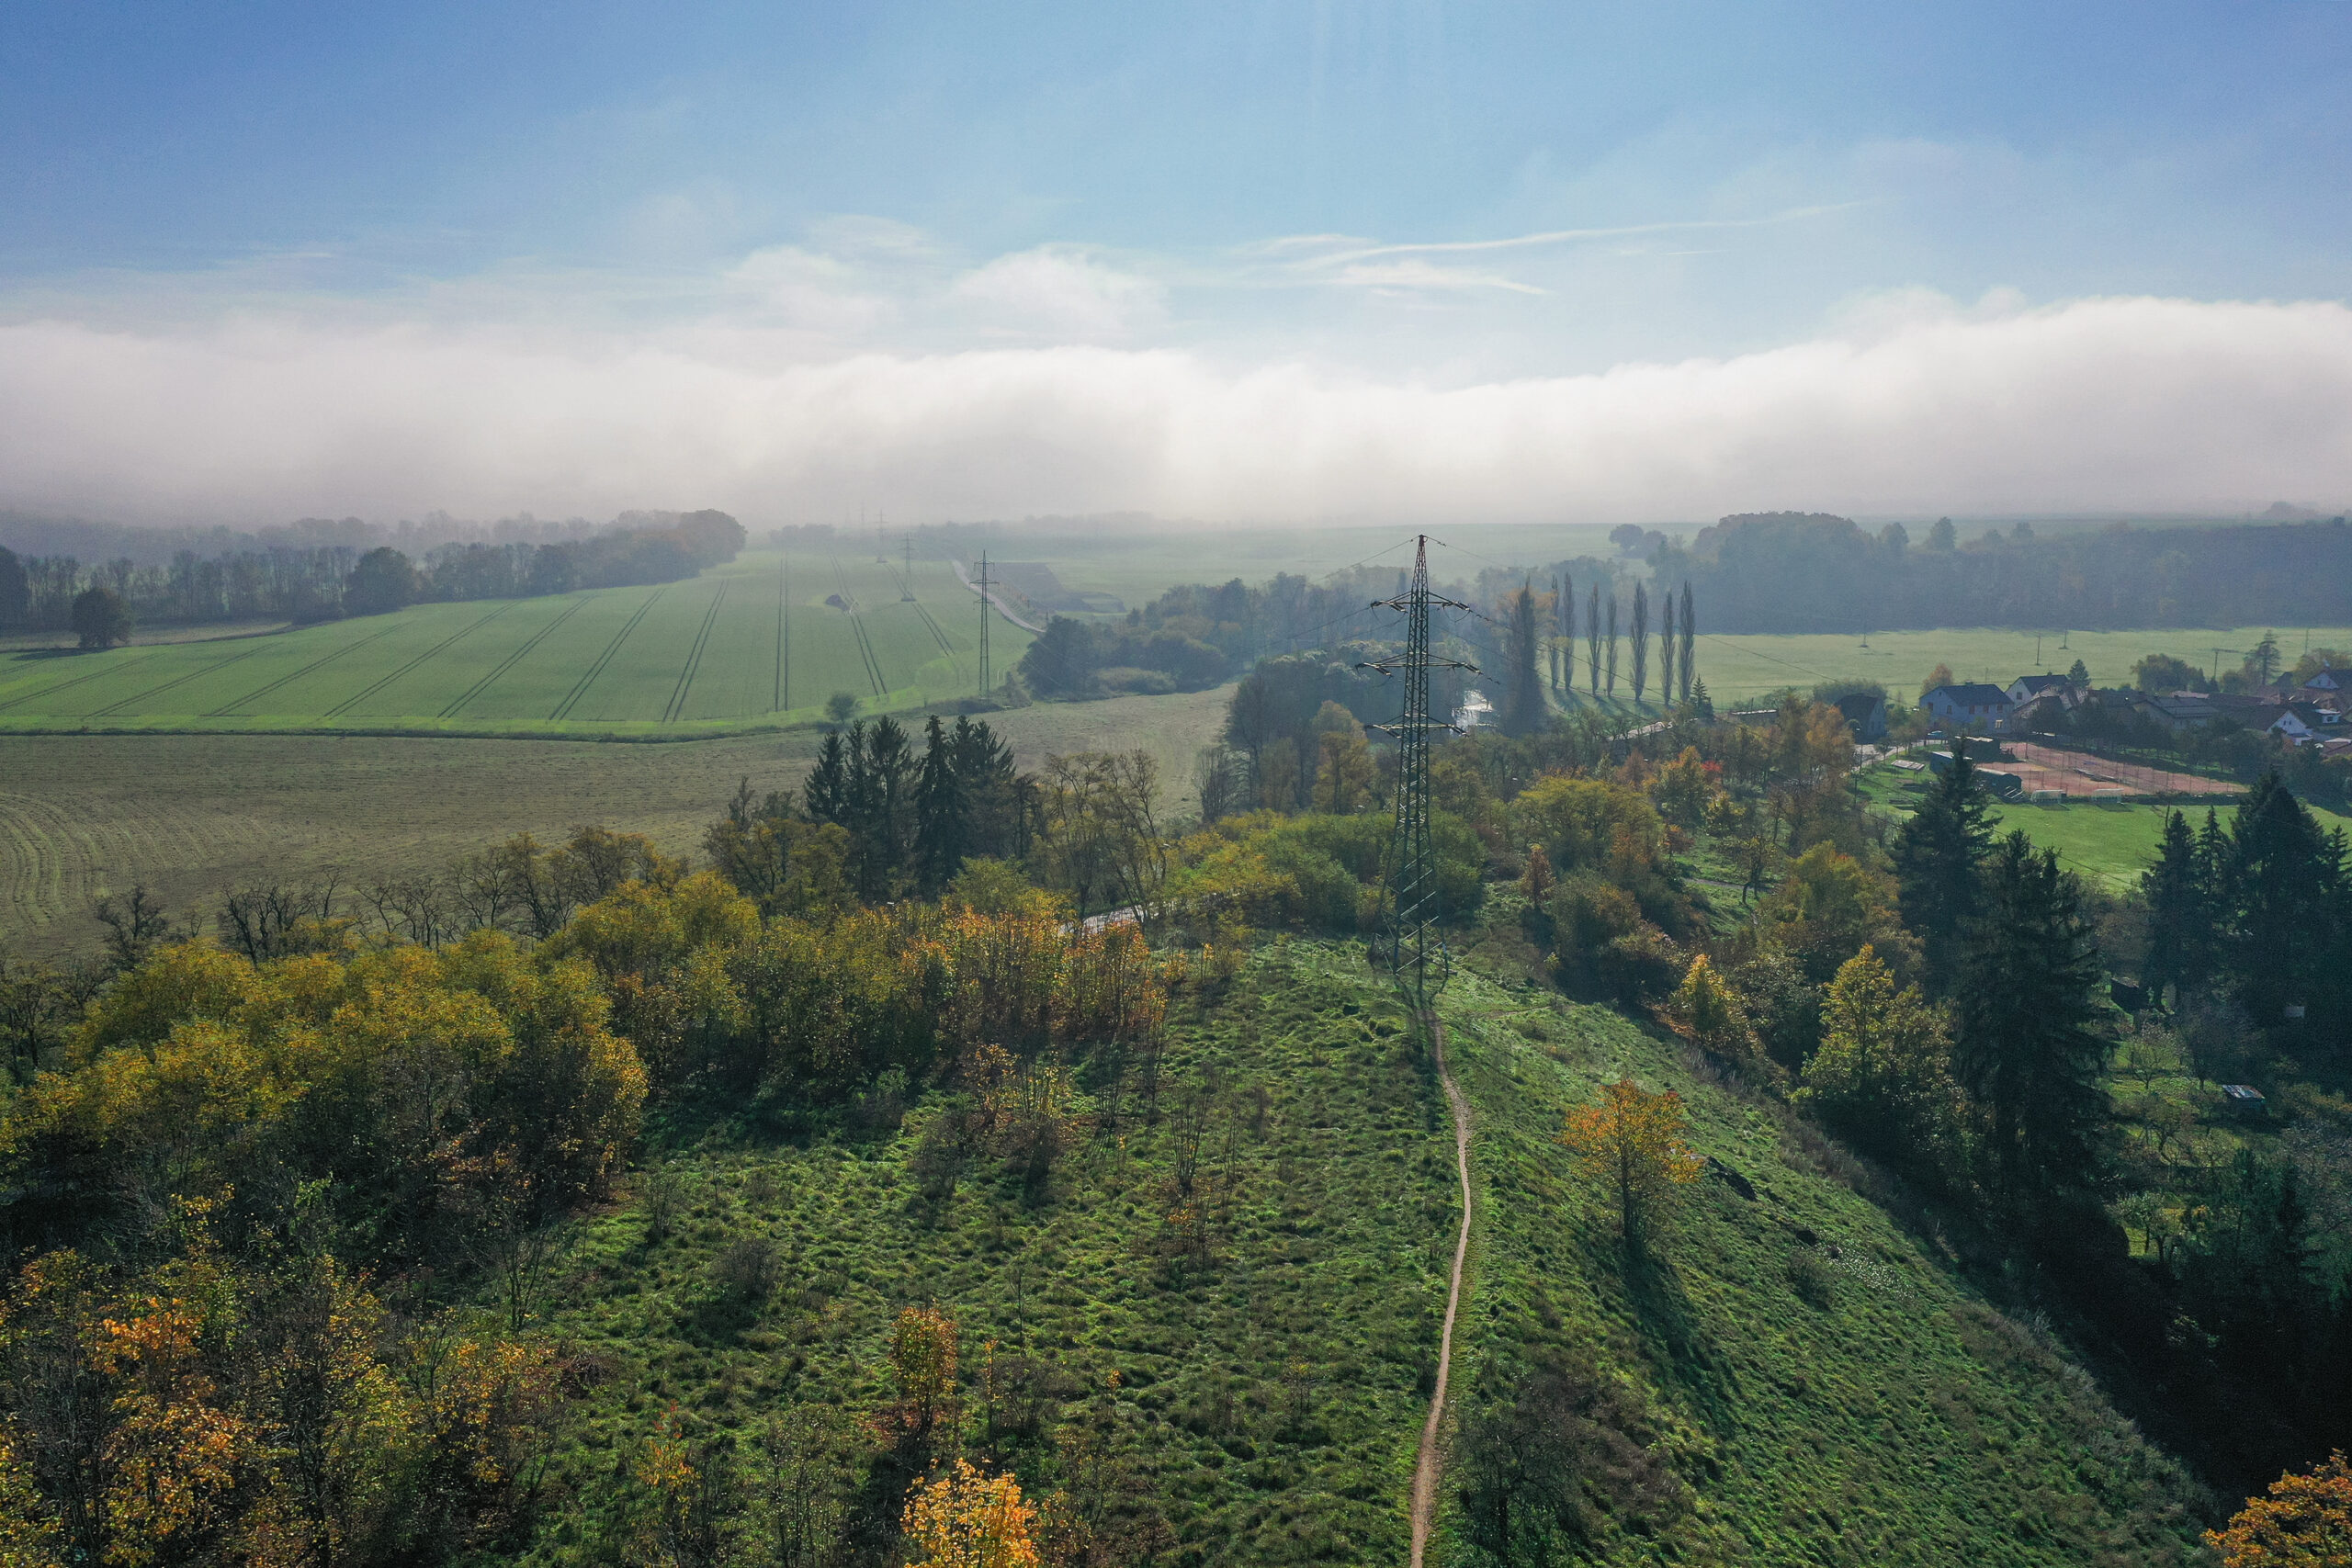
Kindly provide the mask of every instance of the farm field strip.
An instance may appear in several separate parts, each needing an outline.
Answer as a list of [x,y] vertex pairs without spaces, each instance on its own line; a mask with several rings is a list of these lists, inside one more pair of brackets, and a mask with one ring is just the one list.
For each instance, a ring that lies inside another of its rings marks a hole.
[[436,717],[453,718],[585,605],[599,595],[590,593],[576,598],[546,626],[531,635],[464,693],[439,710]]
[[405,628],[396,624],[342,645],[297,669],[205,714],[207,717],[230,716],[247,705],[350,653],[381,640]]
[[713,626],[718,620],[726,599],[730,580],[722,578],[701,624],[673,692],[662,715],[662,723],[673,722],[681,714],[710,639]]
[[581,698],[610,662],[634,629],[666,592],[666,585],[655,590],[631,615],[603,651],[548,716],[560,720],[567,717]]
[[747,574],[731,580],[722,610],[710,622],[695,663],[691,680],[669,717],[673,724],[724,721],[775,713],[777,606],[771,580]]
[[25,693],[0,702],[0,711],[79,685],[87,682],[116,674],[150,661],[159,655],[151,651],[57,682]]
[[927,606],[918,599],[912,602],[914,608],[928,628],[943,653],[960,668],[960,661],[956,660],[956,650],[951,645],[944,632]]
[[164,682],[132,695],[93,710],[90,716],[107,716],[133,705],[141,703],[201,677],[211,675],[222,669],[267,650],[255,649],[238,653]]
[[888,694],[888,687],[874,651],[868,632],[859,613],[857,601],[851,590],[845,571],[837,555],[832,558],[832,565],[843,603],[867,674],[873,684],[876,696]]
[[514,609],[521,601],[507,601],[498,608],[465,626],[448,637],[434,644],[380,678],[324,710],[327,716],[337,716],[443,653],[476,630]]
[[[786,562],[770,554],[698,579],[702,601],[671,584],[513,601],[428,604],[394,613],[232,639],[154,645],[77,656],[72,671],[29,669],[0,653],[0,733],[79,729],[102,717],[107,728],[222,732],[379,728],[508,728],[519,733],[658,731],[812,719],[826,694],[849,690],[874,714],[967,696],[977,629],[956,621],[933,596],[954,590],[944,563],[921,561],[908,577],[838,554]],[[1007,667],[1018,660],[1029,638],[999,619],[992,628]],[[835,603],[821,606],[806,593],[829,580]]]
[[642,621],[571,716],[604,723],[630,723],[653,728],[667,726],[683,674],[689,663],[714,600],[723,594],[725,579],[706,578],[675,584],[662,604]]

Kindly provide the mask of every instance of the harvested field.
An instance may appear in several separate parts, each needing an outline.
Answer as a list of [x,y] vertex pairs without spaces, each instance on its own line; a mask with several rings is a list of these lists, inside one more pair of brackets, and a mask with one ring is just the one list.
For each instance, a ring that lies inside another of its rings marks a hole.
[[[346,886],[374,877],[432,869],[520,830],[555,836],[588,821],[650,834],[666,852],[688,853],[743,777],[760,790],[795,786],[825,732],[810,726],[776,734],[645,745],[506,739],[308,735],[0,736],[0,947],[49,954],[90,946],[97,931],[86,916],[95,897],[143,881],[177,911],[208,908],[223,888],[249,880],[340,877]],[[1222,724],[1229,688],[1193,694],[1040,705],[989,716],[1029,769],[1051,753],[1143,747],[1158,759],[1168,808],[1187,810],[1193,757]]]

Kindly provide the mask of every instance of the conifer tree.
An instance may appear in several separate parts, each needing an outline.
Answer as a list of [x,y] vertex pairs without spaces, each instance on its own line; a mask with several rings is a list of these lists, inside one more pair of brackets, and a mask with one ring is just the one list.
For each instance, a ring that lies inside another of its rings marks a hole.
[[1537,625],[1533,593],[1525,584],[1506,603],[1506,671],[1501,716],[1504,733],[1513,736],[1529,736],[1542,730],[1546,714],[1537,670]]
[[842,734],[837,730],[826,734],[814,766],[803,783],[803,800],[808,816],[816,821],[846,824],[848,806],[848,771]]
[[1017,773],[1011,747],[995,735],[989,723],[959,716],[952,733],[951,743],[955,770],[964,793],[968,817],[967,853],[1010,859],[1025,852],[1024,782]]
[[1694,669],[1695,615],[1691,586],[1687,579],[1682,587],[1680,624],[1681,651],[1679,669],[1683,702],[1691,701]]
[[2337,861],[2316,821],[2273,770],[2257,782],[2241,807],[2228,837],[2219,890],[2229,902],[2224,925],[2225,961],[2241,1004],[2256,1025],[2272,1029],[2283,1022],[2287,1006],[2306,1004],[2328,956]]
[[1984,870],[1979,906],[1966,921],[1964,953],[1955,997],[1955,1070],[1981,1115],[1996,1187],[2010,1200],[2082,1183],[2094,1173],[2098,1136],[2109,1109],[2101,1079],[2109,1043],[2097,1032],[2102,964],[2078,884],[2058,867],[2055,851],[2038,851],[2021,830],[1996,844]]
[[1899,833],[1893,852],[1903,922],[1920,939],[1931,990],[1948,989],[1957,970],[1962,935],[1978,903],[1978,873],[1992,840],[1986,798],[1967,754],[1964,733],[1951,741],[1951,765]]
[[971,803],[956,765],[956,748],[934,714],[926,724],[925,749],[915,787],[915,857],[917,870],[924,893],[934,894],[956,874],[969,851]]
[[2142,974],[2150,1001],[2162,1005],[2168,988],[2177,1001],[2181,992],[2194,987],[2204,979],[2213,917],[2195,836],[2181,812],[2167,813],[2158,859],[2142,876],[2142,890],[2147,908],[2147,948]]

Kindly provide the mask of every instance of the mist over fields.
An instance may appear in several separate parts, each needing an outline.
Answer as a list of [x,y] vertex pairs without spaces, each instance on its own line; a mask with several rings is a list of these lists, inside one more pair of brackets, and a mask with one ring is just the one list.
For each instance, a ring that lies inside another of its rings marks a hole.
[[[608,513],[663,495],[701,495],[754,525],[849,515],[864,503],[910,519],[1133,511],[1204,522],[1650,521],[1787,507],[1867,513],[2256,510],[2279,497],[2333,511],[2352,496],[2352,311],[2344,305],[2098,297],[2037,308],[1897,295],[1823,333],[1756,352],[1560,375],[1464,378],[1365,368],[1327,353],[1263,357],[1204,347],[1136,345],[1071,328],[1061,341],[933,351],[888,344],[825,348],[759,319],[724,316],[663,327],[492,325],[280,310],[127,326],[66,309],[0,326],[0,504],[162,522],[246,522],[300,514]],[[1067,285],[1116,302],[1099,277]]]

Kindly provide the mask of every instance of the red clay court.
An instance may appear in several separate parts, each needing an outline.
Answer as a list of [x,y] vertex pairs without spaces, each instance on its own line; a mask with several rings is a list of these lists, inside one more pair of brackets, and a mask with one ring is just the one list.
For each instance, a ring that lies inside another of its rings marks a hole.
[[2093,798],[2104,793],[2120,792],[2125,796],[2158,795],[2229,796],[2244,793],[2243,784],[2121,761],[2085,752],[2051,748],[2027,741],[2004,744],[2016,761],[1988,761],[1982,766],[2017,775],[2029,798],[2036,791],[2056,791],[2073,798]]

